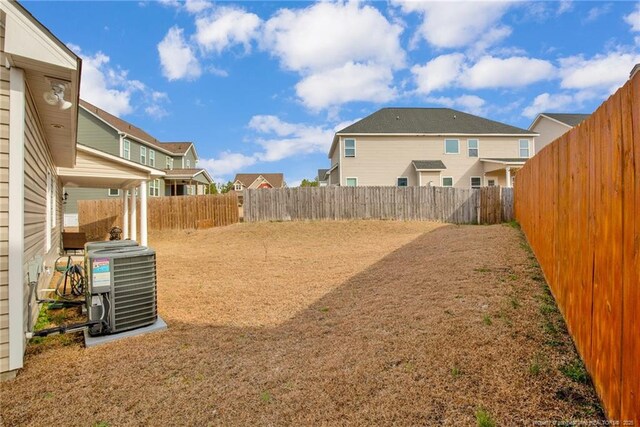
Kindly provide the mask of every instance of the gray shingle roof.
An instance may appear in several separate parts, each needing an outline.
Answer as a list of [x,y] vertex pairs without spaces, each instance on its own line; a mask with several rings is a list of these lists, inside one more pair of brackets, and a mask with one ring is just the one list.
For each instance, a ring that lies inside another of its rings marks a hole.
[[569,126],[575,127],[591,115],[587,114],[553,113],[540,113],[546,116],[561,122]]
[[326,180],[326,175],[329,170],[330,169],[318,169],[318,179],[319,181],[323,181]]
[[488,134],[532,134],[531,131],[512,126],[448,108],[384,108],[337,132],[341,134],[364,134],[368,133],[391,134],[473,134],[477,135]]
[[443,170],[447,168],[441,160],[413,160],[412,162],[416,170]]

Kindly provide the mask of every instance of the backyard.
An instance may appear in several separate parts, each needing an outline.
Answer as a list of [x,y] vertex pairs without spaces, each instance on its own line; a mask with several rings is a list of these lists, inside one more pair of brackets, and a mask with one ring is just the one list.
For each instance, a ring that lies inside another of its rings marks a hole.
[[0,425],[67,425],[90,426],[153,425],[533,425],[534,421],[604,420],[597,399],[535,260],[517,227],[506,225],[482,226],[457,226],[423,222],[373,221],[285,222],[242,224],[198,231],[156,232],[150,235],[150,244],[158,253],[159,312],[169,326],[169,330],[85,350],[81,339],[58,336],[29,346],[24,368],[15,380],[0,384]]

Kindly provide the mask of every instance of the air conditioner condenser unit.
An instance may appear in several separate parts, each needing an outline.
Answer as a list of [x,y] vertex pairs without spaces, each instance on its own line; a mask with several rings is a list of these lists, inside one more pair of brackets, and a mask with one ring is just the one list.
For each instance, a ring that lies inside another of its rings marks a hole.
[[89,334],[93,336],[117,333],[150,325],[157,321],[157,292],[156,255],[153,249],[140,246],[118,247],[89,250],[87,254],[87,268],[86,272],[88,285],[86,295],[88,316],[90,321],[100,322],[90,327]]

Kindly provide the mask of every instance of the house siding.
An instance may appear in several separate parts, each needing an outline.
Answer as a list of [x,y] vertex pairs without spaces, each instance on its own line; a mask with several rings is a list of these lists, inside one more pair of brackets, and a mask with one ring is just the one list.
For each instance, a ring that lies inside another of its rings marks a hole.
[[[0,66],[0,181],[0,372],[9,371],[9,340],[8,267],[8,192],[9,170],[9,76],[9,71],[6,67]],[[0,52],[4,51],[4,26],[0,25]],[[4,56],[1,52],[0,59],[4,62]]]
[[[47,286],[52,277],[50,272],[54,270],[54,263],[60,252],[60,243],[62,219],[62,206],[61,199],[62,189],[60,181],[57,176],[51,153],[45,139],[43,130],[37,116],[31,96],[26,96],[25,126],[24,201],[24,263],[23,267],[25,304],[23,308],[25,322],[23,326],[26,332],[29,321],[34,322],[38,314],[38,306],[35,302],[35,296],[30,292],[29,280],[33,281],[35,277],[28,277],[28,268],[31,263],[48,268],[39,275],[37,288],[40,289]],[[46,229],[46,220],[47,180],[50,175],[53,179],[55,189],[52,198],[52,209],[56,210],[55,219],[51,229]],[[47,251],[45,246],[46,236],[49,232],[51,237],[51,248]],[[27,310],[31,301],[31,311]]]
[[[185,154],[182,158],[181,163],[180,163],[182,168],[196,168],[197,167],[195,154],[193,148],[191,148]],[[187,164],[187,160],[191,161],[190,162],[190,166],[188,167]],[[174,165],[174,169],[176,168]]]
[[[447,168],[440,175],[453,177],[454,187],[463,188],[470,188],[470,180],[472,176],[484,177],[484,165],[479,158],[519,158],[519,137],[491,137],[447,136],[446,139],[459,139],[459,154],[444,154],[444,137],[426,136],[358,136],[345,138],[356,138],[356,157],[345,158],[343,152],[339,152],[342,181],[340,185],[346,185],[346,177],[357,177],[359,186],[395,186],[399,177],[407,177],[409,186],[417,186],[420,181],[411,160],[442,160]],[[468,157],[467,139],[479,139],[479,157]],[[429,181],[423,181],[424,186]]]
[[539,121],[531,130],[539,135],[536,139],[535,149],[536,153],[540,152],[544,147],[571,129],[571,128],[549,119],[545,117],[541,117]]
[[82,108],[78,108],[78,124],[77,139],[79,143],[113,155],[120,156],[120,139],[117,131],[94,116]]

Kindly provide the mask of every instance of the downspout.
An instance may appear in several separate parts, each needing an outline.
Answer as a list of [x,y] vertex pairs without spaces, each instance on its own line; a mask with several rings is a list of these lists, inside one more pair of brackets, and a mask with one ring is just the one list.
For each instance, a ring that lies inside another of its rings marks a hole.
[[339,137],[339,143],[338,147],[339,151],[339,158],[338,162],[339,174],[339,186],[342,186],[342,178],[343,172],[341,162],[342,164],[342,137]]

